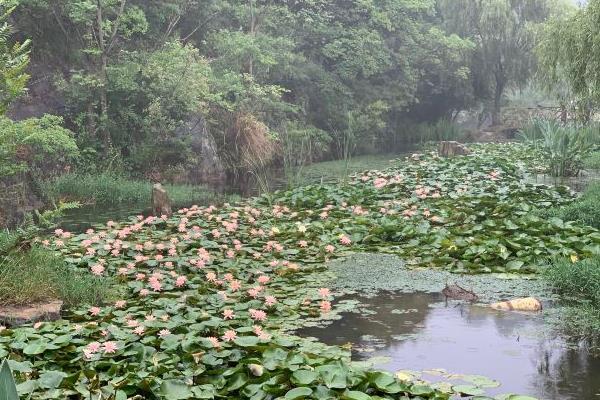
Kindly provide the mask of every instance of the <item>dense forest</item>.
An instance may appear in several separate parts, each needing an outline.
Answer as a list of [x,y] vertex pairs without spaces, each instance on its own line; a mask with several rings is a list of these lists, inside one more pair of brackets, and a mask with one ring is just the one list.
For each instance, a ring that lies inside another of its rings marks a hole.
[[[541,75],[538,66],[543,66],[541,83],[567,106],[578,100],[591,106],[598,57],[594,43],[558,44],[552,40],[569,34],[570,24],[581,26],[587,19],[591,30],[597,17],[597,1],[580,10],[566,0],[501,0],[269,1],[183,0],[161,1],[110,0],[21,0],[3,2],[2,61],[3,65],[2,124],[7,143],[0,166],[3,181],[15,172],[14,160],[27,161],[19,169],[35,169],[35,180],[66,172],[97,174],[110,171],[138,178],[191,183],[227,178],[230,183],[244,182],[271,164],[293,167],[320,160],[399,149],[408,142],[436,135],[434,128],[422,129],[424,125],[453,120],[461,110],[478,109],[480,117],[501,125],[501,108],[508,92],[521,91]],[[30,129],[47,153],[38,160],[28,157],[16,136]]]

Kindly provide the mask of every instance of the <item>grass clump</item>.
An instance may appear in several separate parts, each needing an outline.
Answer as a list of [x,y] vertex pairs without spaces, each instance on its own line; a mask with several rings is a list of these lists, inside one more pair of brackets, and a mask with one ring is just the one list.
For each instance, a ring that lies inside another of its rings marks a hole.
[[595,151],[597,152],[594,152],[588,157],[584,160],[584,166],[587,170],[588,169],[600,170],[600,151]]
[[543,276],[562,297],[565,305],[561,317],[565,329],[569,335],[587,339],[596,345],[600,343],[600,255],[595,257],[575,262],[568,259],[560,259],[552,260],[543,272]]
[[[112,205],[127,204],[133,205],[150,204],[152,183],[112,173],[87,174],[69,173],[44,184],[45,191],[51,198],[75,200],[82,202],[108,206]],[[203,186],[181,185],[167,185],[165,187],[174,204],[183,204],[219,202],[224,200],[223,196]]]
[[[26,250],[13,250],[0,257],[0,305],[24,305],[56,299],[62,300],[67,308],[82,304],[101,304],[114,300],[117,294],[112,283],[109,279],[96,277],[84,272],[76,271],[68,267],[62,259],[51,252],[36,246]],[[6,244],[11,242],[10,234],[1,234],[0,238],[1,242]]]
[[583,195],[572,203],[565,206],[550,209],[541,212],[542,216],[547,217],[557,217],[565,221],[573,221],[600,229],[600,183],[595,183],[590,185]]

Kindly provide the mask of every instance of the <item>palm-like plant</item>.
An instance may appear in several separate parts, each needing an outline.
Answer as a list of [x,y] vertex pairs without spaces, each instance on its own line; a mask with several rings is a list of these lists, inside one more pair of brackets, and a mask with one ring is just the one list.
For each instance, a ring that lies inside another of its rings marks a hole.
[[600,140],[599,136],[600,132],[596,126],[592,125],[582,126],[575,124],[567,124],[563,125],[558,122],[550,120],[537,119],[531,121],[520,133],[520,138],[532,144],[536,149],[540,150],[547,160],[550,174],[557,177],[576,176],[580,173],[583,168],[583,161],[594,149],[596,145]]

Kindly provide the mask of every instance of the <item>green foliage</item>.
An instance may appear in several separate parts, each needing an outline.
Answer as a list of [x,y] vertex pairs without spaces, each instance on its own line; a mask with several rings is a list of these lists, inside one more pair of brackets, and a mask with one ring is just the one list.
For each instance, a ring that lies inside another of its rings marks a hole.
[[0,399],[5,400],[20,400],[17,391],[16,384],[13,377],[12,372],[8,364],[8,362],[5,358],[0,365]]
[[[109,279],[93,277],[91,274],[79,271],[74,271],[66,264],[62,258],[47,250],[35,246],[28,251],[13,251],[4,256],[0,256],[0,305],[23,305],[57,299],[62,300],[67,307],[88,304],[101,304],[114,299],[115,295],[114,285]],[[3,242],[11,239],[2,238]],[[10,234],[2,234],[1,236],[7,236]]]
[[15,8],[7,8],[4,0],[0,4],[0,116],[4,115],[10,103],[25,92],[25,86],[29,78],[26,69],[29,63],[30,41],[27,40],[22,43],[10,43],[10,39],[13,27],[7,22]]
[[575,201],[564,206],[547,210],[542,210],[541,215],[551,217],[557,217],[565,221],[573,221],[600,229],[600,184],[596,183],[587,188],[583,195]]
[[512,86],[524,85],[532,75],[535,65],[533,50],[536,44],[536,33],[539,28],[551,14],[551,1],[528,0],[524,1],[506,0],[485,0],[481,1],[463,0],[439,0],[438,3],[445,28],[450,32],[473,41],[475,48],[471,64],[472,81],[475,96],[490,101],[493,105],[493,122],[498,123],[501,104],[505,90]]
[[[542,219],[531,214],[534,208],[569,202],[572,195],[563,189],[527,183],[524,178],[529,147],[519,144],[473,146],[471,156],[443,159],[431,154],[422,154],[384,170],[371,170],[357,175],[347,184],[314,185],[217,207],[190,207],[168,218],[138,218],[98,225],[90,232],[73,235],[59,231],[45,243],[65,260],[71,271],[92,269],[105,276],[117,278],[126,290],[122,302],[97,308],[82,307],[72,309],[68,320],[6,330],[0,336],[0,356],[16,361],[20,394],[38,400],[51,394],[83,399],[100,395],[118,399],[138,396],[161,399],[281,397],[298,398],[309,394],[316,398],[344,398],[391,397],[401,393],[426,399],[446,400],[467,388],[463,386],[444,392],[399,380],[391,374],[364,369],[352,363],[349,351],[286,334],[291,330],[326,318],[333,318],[344,309],[342,304],[331,303],[334,294],[322,286],[331,278],[324,261],[358,251],[393,252],[417,266],[446,268],[454,272],[535,272],[541,259],[549,255],[591,257],[600,251],[599,231],[554,219]],[[115,388],[115,378],[122,384]]]
[[[50,198],[75,200],[85,203],[90,203],[109,206],[121,204],[138,205],[150,205],[152,187],[152,183],[148,181],[136,180],[117,173],[106,172],[98,174],[80,174],[76,173],[64,174],[43,184],[44,191]],[[225,197],[219,195],[212,190],[202,186],[180,185],[174,185],[166,184],[165,188],[174,204],[188,205],[193,203],[204,204],[224,201]]]
[[6,178],[21,173],[33,173],[41,177],[50,176],[63,168],[78,155],[78,149],[72,132],[62,127],[62,118],[54,116],[47,115],[41,118],[32,119],[16,122],[4,117],[0,117],[0,161],[0,178]]
[[600,76],[598,72],[600,64],[600,50],[597,45],[598,36],[600,32],[600,0],[590,0],[582,7],[572,12],[563,12],[546,25],[537,49],[541,67],[541,81],[549,86],[554,85],[564,88],[561,96],[566,100],[575,100],[577,104],[577,119],[584,121],[589,121],[593,104],[600,104]]
[[561,295],[565,307],[561,312],[561,320],[564,330],[569,334],[576,337],[587,339],[597,346],[600,342],[600,256],[575,262],[568,259],[553,259],[544,270],[543,276]]
[[540,151],[549,167],[549,171],[552,176],[577,176],[583,168],[585,159],[591,154],[600,135],[596,126],[583,126],[572,124],[563,125],[555,121],[539,119],[534,119],[520,133],[521,139],[528,141]]
[[586,169],[600,170],[600,151],[596,151],[592,153],[586,158],[585,158],[583,162]]
[[416,136],[422,143],[432,141],[436,142],[439,141],[463,141],[466,137],[466,132],[453,122],[446,119],[442,119],[437,122],[429,124],[425,123],[415,127]]

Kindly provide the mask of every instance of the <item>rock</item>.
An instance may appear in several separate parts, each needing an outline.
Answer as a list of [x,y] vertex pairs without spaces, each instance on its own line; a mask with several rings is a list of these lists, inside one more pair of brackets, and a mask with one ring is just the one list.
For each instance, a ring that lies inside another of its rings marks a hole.
[[442,294],[447,298],[459,300],[463,300],[467,301],[474,302],[478,300],[478,296],[472,291],[463,288],[456,284],[451,284],[453,285],[448,285],[442,290]]
[[497,310],[510,311],[538,311],[542,310],[542,306],[541,302],[537,299],[532,297],[522,298],[506,301],[491,304],[490,307]]
[[160,216],[164,215],[171,216],[172,214],[172,210],[171,201],[169,197],[167,192],[160,183],[156,183],[152,189],[152,209],[155,216]]
[[464,145],[458,142],[454,141],[441,141],[438,146],[438,152],[440,156],[445,157],[450,157],[460,155],[467,155],[472,152]]
[[64,302],[57,300],[50,302],[24,306],[8,306],[0,307],[0,323],[13,326],[28,323],[33,323],[41,321],[51,321],[60,319],[61,315],[60,314],[63,303]]
[[175,136],[179,138],[189,140],[190,146],[195,155],[193,163],[186,167],[187,171],[187,175],[186,180],[190,183],[196,184],[201,183],[221,183],[225,178],[225,168],[218,154],[216,142],[213,137],[209,132],[206,120],[202,114],[191,114],[175,131]]

